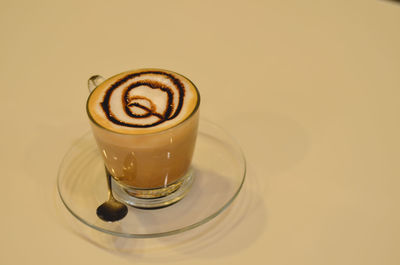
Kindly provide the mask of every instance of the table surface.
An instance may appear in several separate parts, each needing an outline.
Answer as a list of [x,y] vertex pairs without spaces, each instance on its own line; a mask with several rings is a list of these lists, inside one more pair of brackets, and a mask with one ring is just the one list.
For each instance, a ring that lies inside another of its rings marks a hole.
[[[186,1],[1,1],[0,6],[0,75],[2,84],[0,101],[1,135],[1,166],[4,176],[1,195],[1,264],[275,264],[363,264],[400,264],[400,213],[399,208],[400,162],[400,103],[400,5],[394,1]],[[61,203],[56,186],[58,168],[64,155],[73,141],[89,129],[85,108],[87,94],[86,81],[91,75],[100,74],[107,77],[123,71],[143,67],[153,67],[170,69],[188,76],[198,87],[202,96],[201,115],[221,125],[239,142],[247,158],[248,173],[243,189],[232,205],[217,218],[198,228],[178,235],[149,239],[127,239],[109,236],[87,227],[75,219]]]

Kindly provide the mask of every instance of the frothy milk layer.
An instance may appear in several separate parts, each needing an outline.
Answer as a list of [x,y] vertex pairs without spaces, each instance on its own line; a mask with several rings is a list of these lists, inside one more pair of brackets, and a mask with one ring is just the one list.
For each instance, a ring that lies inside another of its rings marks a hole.
[[170,71],[157,69],[141,69],[122,73],[111,78],[105,81],[94,90],[89,97],[87,104],[87,109],[89,116],[94,123],[109,130],[119,133],[130,134],[141,134],[158,132],[172,127],[180,123],[189,117],[197,110],[200,100],[198,91],[191,81],[181,75]]

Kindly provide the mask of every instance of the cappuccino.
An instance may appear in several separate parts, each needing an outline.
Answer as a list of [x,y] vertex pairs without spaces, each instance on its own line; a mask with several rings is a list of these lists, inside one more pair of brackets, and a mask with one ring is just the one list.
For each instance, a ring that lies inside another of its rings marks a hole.
[[164,70],[145,69],[141,70],[127,72],[117,75],[107,80],[97,87],[90,96],[87,104],[89,116],[95,123],[104,128],[118,133],[129,134],[142,134],[158,132],[172,127],[180,123],[185,120],[197,110],[199,101],[199,95],[195,86],[186,78],[178,74]]
[[[180,184],[188,175],[196,140],[199,116],[200,97],[197,89],[191,81],[181,75],[170,71],[157,69],[142,69],[122,73],[108,79],[95,88],[90,95],[87,102],[87,112],[91,122],[93,133],[104,160],[107,169],[111,174],[116,182],[124,188],[130,195],[143,198],[162,197],[179,188]],[[144,190],[161,190],[161,192],[140,192]]]

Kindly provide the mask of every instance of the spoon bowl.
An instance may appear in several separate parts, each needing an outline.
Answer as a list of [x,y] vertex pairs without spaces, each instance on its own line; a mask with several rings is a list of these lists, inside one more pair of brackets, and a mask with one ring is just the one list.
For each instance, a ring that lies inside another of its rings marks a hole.
[[112,193],[111,182],[111,175],[106,168],[107,185],[108,189],[108,200],[99,206],[96,211],[97,216],[102,220],[108,222],[114,222],[122,219],[127,215],[128,209],[126,205],[120,202],[115,199]]

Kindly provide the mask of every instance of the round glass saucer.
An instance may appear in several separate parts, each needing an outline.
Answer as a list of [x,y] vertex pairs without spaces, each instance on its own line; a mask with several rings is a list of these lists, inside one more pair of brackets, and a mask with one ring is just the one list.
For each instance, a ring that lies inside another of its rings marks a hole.
[[91,131],[73,143],[70,149],[66,154],[60,166],[58,174],[58,190],[62,201],[71,214],[85,224],[100,231],[117,236],[137,238],[146,238],[166,236],[175,234],[195,228],[211,220],[228,207],[240,192],[245,178],[246,168],[244,156],[240,148],[233,138],[229,136],[226,132],[211,122],[204,120],[200,120],[198,137],[191,167],[194,171],[194,180],[192,186],[184,198],[178,202],[165,208],[149,210],[129,207],[127,216],[123,219],[114,223],[101,221],[96,214],[97,207],[108,199],[106,180],[102,158],[97,147]]

